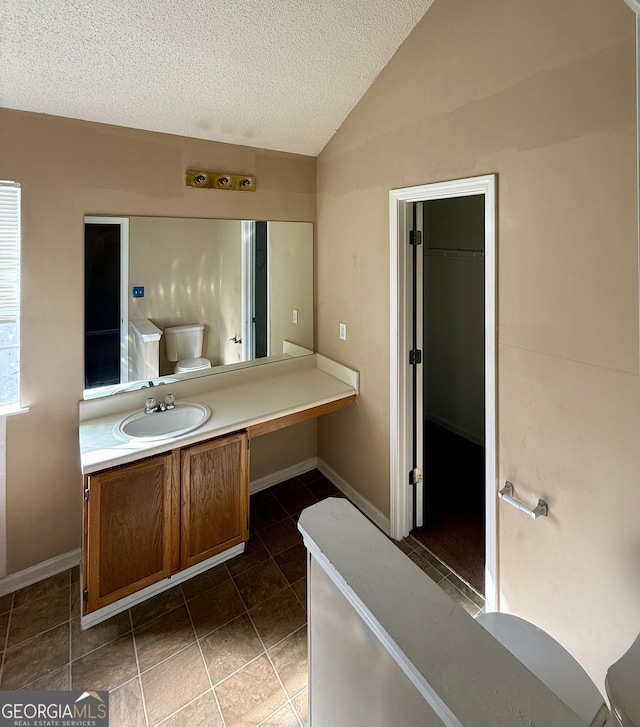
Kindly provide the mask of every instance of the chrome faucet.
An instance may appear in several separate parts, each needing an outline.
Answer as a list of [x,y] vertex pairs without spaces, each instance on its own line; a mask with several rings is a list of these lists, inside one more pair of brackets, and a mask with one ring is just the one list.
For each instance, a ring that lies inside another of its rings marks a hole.
[[175,408],[175,399],[174,395],[169,393],[164,397],[164,401],[159,403],[152,397],[147,398],[144,409],[145,414],[151,414],[157,412],[161,412]]
[[157,409],[157,403],[155,398],[150,397],[146,399],[145,406],[145,414],[149,414],[154,413]]

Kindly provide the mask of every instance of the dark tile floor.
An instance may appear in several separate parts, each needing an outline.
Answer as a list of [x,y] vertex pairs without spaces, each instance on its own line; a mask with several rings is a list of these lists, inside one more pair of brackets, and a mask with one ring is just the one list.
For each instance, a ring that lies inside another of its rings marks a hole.
[[485,607],[485,599],[481,594],[455,572],[441,561],[438,557],[428,550],[416,539],[412,535],[396,543],[410,558],[414,562],[455,601],[461,605],[471,616],[476,617]]
[[[315,470],[251,496],[251,537],[243,554],[83,632],[79,624],[79,573],[77,567],[0,599],[0,643],[2,650],[0,689],[65,690],[110,690],[110,726],[216,727],[299,727],[307,725],[306,553],[295,521],[302,509],[326,497],[341,494],[325,477]],[[483,607],[479,595],[411,537],[397,545],[473,615]]]

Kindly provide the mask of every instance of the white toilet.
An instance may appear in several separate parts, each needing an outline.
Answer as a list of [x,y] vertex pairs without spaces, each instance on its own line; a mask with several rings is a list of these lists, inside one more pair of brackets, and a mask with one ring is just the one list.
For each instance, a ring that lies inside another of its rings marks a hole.
[[560,644],[544,631],[519,617],[503,613],[479,614],[476,620],[550,689],[555,693],[588,725],[595,727],[640,727],[640,634],[624,655],[608,669],[606,679],[606,688],[610,704],[610,712],[601,693],[582,667]]
[[203,342],[204,324],[192,324],[167,327],[164,331],[164,335],[167,357],[169,361],[176,362],[175,373],[195,372],[211,368],[211,362],[207,359],[201,357]]

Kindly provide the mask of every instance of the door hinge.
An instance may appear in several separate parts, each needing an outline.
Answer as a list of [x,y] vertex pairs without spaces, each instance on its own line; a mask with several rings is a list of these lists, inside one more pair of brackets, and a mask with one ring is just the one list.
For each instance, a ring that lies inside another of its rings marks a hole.
[[422,351],[418,349],[414,349],[409,351],[409,365],[414,365],[422,363]]
[[420,468],[413,468],[409,473],[409,485],[415,485],[421,483],[423,478],[422,469]]
[[89,499],[90,495],[90,488],[88,487],[87,486],[84,490],[84,499],[87,500]]
[[411,230],[409,234],[409,245],[422,245],[422,232],[418,230]]
[[88,601],[88,589],[86,586],[83,590],[83,599],[85,602]]

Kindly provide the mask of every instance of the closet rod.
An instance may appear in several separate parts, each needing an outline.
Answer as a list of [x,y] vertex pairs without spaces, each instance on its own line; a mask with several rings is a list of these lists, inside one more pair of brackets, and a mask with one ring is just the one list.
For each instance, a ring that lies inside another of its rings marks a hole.
[[484,251],[468,249],[435,248],[426,248],[426,254],[429,255],[446,257],[446,256],[471,258],[484,259]]

